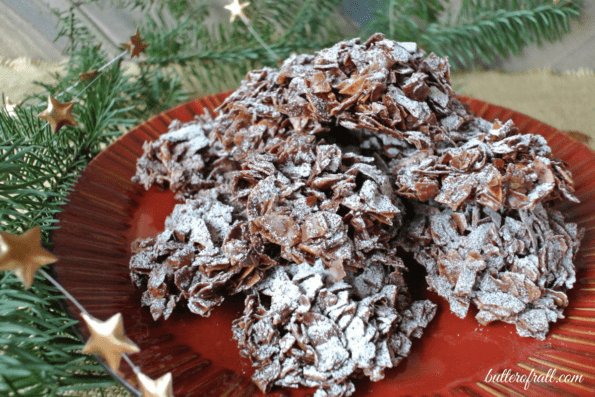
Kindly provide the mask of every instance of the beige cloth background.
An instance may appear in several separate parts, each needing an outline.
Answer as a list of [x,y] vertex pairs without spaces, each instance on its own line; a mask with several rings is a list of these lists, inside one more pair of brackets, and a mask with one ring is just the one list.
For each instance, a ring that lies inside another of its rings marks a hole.
[[[477,71],[453,74],[452,78],[454,91],[515,110],[551,125],[561,130],[574,132],[575,137],[582,138],[595,150],[595,73],[583,70],[571,73],[559,73],[548,70],[534,70],[534,71],[515,73],[504,73],[489,71]],[[50,82],[55,78],[54,74],[64,72],[64,63],[55,63],[32,61],[25,58],[13,59],[0,58],[0,91],[10,98],[12,102],[20,101],[28,95],[42,91],[41,87],[35,85],[34,81]],[[113,387],[104,390],[103,394],[98,390],[76,391],[66,395],[81,397],[119,396],[123,397],[132,395],[122,387]]]
[[456,92],[470,96],[526,114],[563,131],[570,132],[577,140],[582,138],[595,150],[595,73],[591,71],[581,70],[574,72],[559,73],[548,70],[536,70],[509,74],[491,71],[483,72],[472,72],[453,75],[453,86]]
[[43,91],[43,88],[34,84],[35,81],[48,82],[54,81],[54,73],[64,73],[64,64],[53,63],[28,59],[23,57],[15,59],[0,57],[0,91],[14,103],[21,100],[29,95]]

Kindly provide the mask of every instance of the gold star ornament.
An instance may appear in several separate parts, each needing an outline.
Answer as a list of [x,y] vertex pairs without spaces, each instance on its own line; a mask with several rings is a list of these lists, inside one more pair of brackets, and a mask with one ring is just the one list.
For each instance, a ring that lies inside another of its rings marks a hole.
[[249,2],[239,3],[239,0],[233,0],[231,4],[230,4],[223,7],[231,12],[230,21],[230,22],[234,22],[234,21],[236,17],[240,17],[242,19],[247,19],[246,15],[244,13],[243,9],[251,4]]
[[76,123],[72,117],[71,113],[75,102],[65,103],[59,103],[54,97],[50,96],[48,98],[48,108],[38,115],[38,117],[47,121],[48,121],[53,131],[58,132],[64,125],[76,126]]
[[140,33],[137,28],[135,35],[130,37],[131,41],[128,43],[124,43],[123,45],[131,54],[131,58],[134,58],[135,56],[139,57],[140,54],[144,52],[149,45],[143,43],[143,39],[140,37]]
[[20,235],[16,235],[3,232],[0,232],[0,270],[9,270],[13,271],[19,280],[23,283],[26,288],[30,288],[33,282],[35,274],[40,267],[56,262],[58,258],[43,248],[41,244],[41,236],[39,227],[35,227]]
[[137,345],[132,342],[129,338],[125,336],[122,315],[119,313],[111,317],[107,321],[103,322],[83,312],[82,315],[83,319],[86,323],[91,336],[83,348],[83,352],[89,354],[96,354],[103,358],[109,367],[114,371],[118,371],[123,353],[135,353],[140,351]]
[[137,375],[141,393],[141,397],[173,397],[173,392],[172,377],[171,373],[168,373],[155,381],[154,381],[145,375],[140,373]]

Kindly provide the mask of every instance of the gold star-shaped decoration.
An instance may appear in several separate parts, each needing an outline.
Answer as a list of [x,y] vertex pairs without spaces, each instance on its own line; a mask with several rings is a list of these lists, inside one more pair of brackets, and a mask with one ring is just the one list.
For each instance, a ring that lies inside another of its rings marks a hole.
[[0,270],[12,270],[26,288],[30,288],[33,282],[35,274],[40,267],[56,262],[58,258],[43,248],[41,244],[41,239],[40,228],[37,226],[20,235],[16,235],[4,232],[0,232]]
[[246,7],[250,5],[250,3],[249,2],[239,3],[239,0],[233,0],[231,4],[230,4],[223,7],[231,12],[230,21],[230,22],[234,22],[236,17],[241,17],[239,18],[245,19],[247,18],[243,10]]
[[7,113],[10,117],[16,117],[16,108],[19,104],[20,103],[14,104],[10,102],[8,97],[5,97],[5,100],[4,107]]
[[114,371],[118,370],[123,353],[135,353],[140,351],[137,345],[132,342],[129,338],[125,336],[122,315],[119,313],[111,317],[107,321],[103,322],[83,312],[82,316],[89,330],[91,336],[83,348],[83,352],[89,354],[97,354],[104,359],[108,366]]
[[173,392],[172,377],[171,373],[168,373],[155,381],[154,381],[145,375],[140,373],[137,375],[141,393],[141,397],[173,397]]
[[123,45],[131,54],[131,58],[134,58],[135,56],[139,57],[140,54],[144,52],[149,45],[143,43],[143,39],[140,37],[140,33],[137,28],[135,35],[130,37],[131,41],[128,43],[124,43]]
[[54,97],[50,96],[48,98],[48,108],[38,115],[38,117],[47,121],[48,121],[53,131],[58,132],[63,126],[68,125],[75,126],[77,125],[71,114],[74,106],[74,102],[66,103],[59,103]]

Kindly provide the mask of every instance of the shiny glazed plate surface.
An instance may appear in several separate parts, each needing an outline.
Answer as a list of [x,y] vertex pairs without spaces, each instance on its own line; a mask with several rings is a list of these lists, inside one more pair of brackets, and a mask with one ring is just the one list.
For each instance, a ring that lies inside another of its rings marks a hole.
[[[60,229],[53,232],[54,252],[61,260],[53,267],[58,281],[97,318],[104,320],[119,312],[124,316],[126,333],[143,351],[130,357],[146,375],[155,379],[172,371],[175,396],[248,396],[261,393],[250,381],[252,369],[248,360],[240,357],[236,342],[232,339],[231,324],[243,311],[243,295],[229,298],[206,319],[184,310],[178,310],[167,320],[153,321],[148,309],[140,306],[141,292],[131,284],[128,267],[131,254],[130,243],[139,237],[153,237],[163,230],[164,222],[176,203],[172,193],[153,188],[148,191],[131,181],[144,141],[157,139],[174,119],[189,121],[207,109],[212,112],[230,93],[223,93],[189,102],[160,114],[129,131],[97,156],[86,168],[77,182],[62,213],[58,216]],[[482,327],[474,318],[475,309],[463,321],[451,313],[446,302],[435,294],[425,290],[425,282],[411,286],[414,295],[424,296],[439,304],[438,312],[420,340],[414,340],[410,356],[395,369],[388,370],[383,381],[356,380],[356,396],[419,396],[423,395],[458,396],[542,396],[546,395],[593,396],[595,392],[595,152],[583,144],[555,129],[520,113],[461,95],[460,100],[479,116],[491,121],[512,119],[522,133],[540,134],[546,138],[555,156],[565,161],[573,175],[580,204],[565,204],[560,207],[569,221],[578,223],[586,231],[578,258],[578,281],[569,295],[569,305],[564,312],[565,318],[553,324],[545,342],[518,336],[513,325],[497,323]],[[488,376],[505,370],[522,375],[556,375],[547,382],[512,382],[510,378],[498,382]],[[270,395],[301,396],[314,393],[314,389],[274,389]],[[582,375],[582,382],[559,382],[559,374]],[[134,387],[134,376],[126,365],[122,364],[123,375]],[[72,316],[79,319],[78,309],[69,305]],[[79,327],[84,337],[88,336],[84,327]]]

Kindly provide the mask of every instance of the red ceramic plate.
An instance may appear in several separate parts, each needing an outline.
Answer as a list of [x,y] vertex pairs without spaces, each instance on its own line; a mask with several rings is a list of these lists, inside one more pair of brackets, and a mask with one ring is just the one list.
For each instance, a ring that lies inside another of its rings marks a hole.
[[[61,260],[54,266],[58,280],[96,317],[103,320],[119,312],[124,316],[127,335],[143,350],[130,358],[153,379],[172,371],[175,396],[249,396],[259,392],[250,381],[252,369],[248,361],[240,357],[231,332],[231,323],[243,310],[243,297],[228,298],[208,319],[180,310],[167,321],[153,321],[148,309],[140,306],[140,293],[131,283],[129,275],[130,243],[138,237],[154,236],[162,230],[165,219],[175,204],[172,193],[155,189],[147,191],[131,181],[144,141],[153,140],[166,131],[171,120],[189,121],[196,115],[217,107],[228,94],[225,93],[192,101],[160,114],[125,134],[96,157],[83,172],[59,218],[61,228],[53,234],[54,252]],[[544,342],[519,337],[512,325],[500,323],[481,327],[475,320],[473,311],[464,321],[451,314],[445,301],[428,292],[423,294],[439,304],[438,314],[425,331],[421,340],[414,340],[412,354],[395,369],[389,371],[381,382],[356,381],[356,396],[418,396],[422,395],[521,396],[565,395],[592,396],[595,390],[595,151],[555,129],[519,113],[474,99],[460,97],[476,114],[489,120],[513,120],[523,133],[541,134],[547,139],[555,155],[567,162],[575,178],[580,204],[561,206],[570,220],[587,229],[578,262],[579,268],[578,281],[570,294],[570,304],[563,314],[567,317],[554,325]],[[497,379],[493,376],[508,370],[511,374],[530,375],[533,381],[525,383],[512,376]],[[277,390],[273,393],[298,396],[314,392],[311,388],[292,390]],[[122,364],[123,376],[134,385],[134,377],[126,365]],[[69,306],[74,317],[79,318],[76,308]],[[582,381],[569,379],[574,375],[582,376]],[[424,284],[411,287],[423,292]],[[566,382],[560,380],[559,375],[569,375]],[[534,381],[540,374],[542,383]]]

